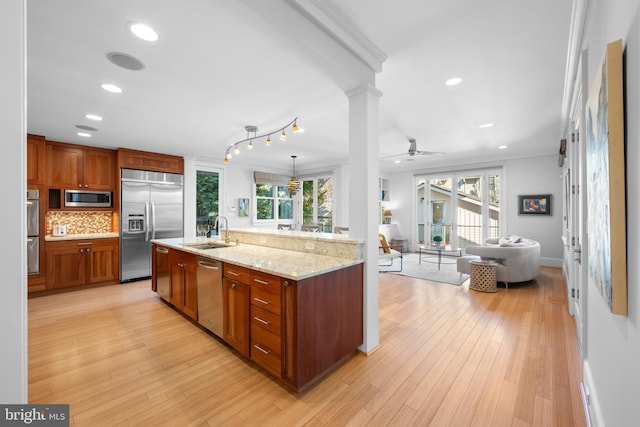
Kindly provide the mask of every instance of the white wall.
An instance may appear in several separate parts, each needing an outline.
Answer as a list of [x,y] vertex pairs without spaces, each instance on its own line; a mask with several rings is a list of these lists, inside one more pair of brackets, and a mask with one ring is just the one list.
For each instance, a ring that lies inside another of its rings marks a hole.
[[4,154],[0,158],[0,172],[4,183],[3,198],[8,208],[2,209],[2,222],[8,225],[3,231],[3,244],[5,249],[0,260],[0,271],[2,271],[2,280],[0,284],[0,338],[0,402],[5,404],[12,403],[27,403],[27,308],[26,235],[26,174],[25,170],[26,158],[25,139],[26,135],[25,98],[25,18],[25,0],[5,0],[0,3],[0,49],[3,53],[2,77],[0,81],[0,142]]
[[[640,417],[640,406],[638,402],[638,386],[640,382],[640,294],[638,287],[640,276],[640,251],[639,244],[640,228],[637,214],[640,210],[640,174],[637,166],[640,161],[640,65],[640,19],[639,2],[632,0],[592,0],[586,34],[586,46],[588,50],[588,82],[592,80],[604,53],[606,44],[621,38],[625,46],[626,63],[625,70],[626,86],[625,91],[626,105],[626,152],[627,220],[628,317],[612,315],[606,303],[593,285],[587,284],[586,342],[584,382],[591,397],[591,416],[595,426],[636,426]],[[599,236],[589,235],[589,240]]]
[[[506,188],[501,201],[506,220],[505,236],[516,234],[540,241],[543,265],[562,267],[563,249],[561,238],[562,234],[562,191],[561,168],[557,166],[557,154],[552,155],[510,160],[488,164],[457,165],[447,170],[457,170],[504,167]],[[402,236],[408,239],[413,248],[416,243],[417,205],[415,190],[414,172],[391,174],[391,196],[390,205],[393,215],[392,222],[398,224]],[[518,216],[518,194],[552,194],[552,216]],[[443,168],[421,171],[421,173],[442,172]]]

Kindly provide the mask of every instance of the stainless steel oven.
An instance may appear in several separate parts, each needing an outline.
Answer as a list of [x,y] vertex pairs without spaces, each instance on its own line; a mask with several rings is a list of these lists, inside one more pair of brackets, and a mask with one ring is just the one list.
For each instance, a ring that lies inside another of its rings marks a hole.
[[27,190],[27,258],[28,274],[39,274],[39,190]]

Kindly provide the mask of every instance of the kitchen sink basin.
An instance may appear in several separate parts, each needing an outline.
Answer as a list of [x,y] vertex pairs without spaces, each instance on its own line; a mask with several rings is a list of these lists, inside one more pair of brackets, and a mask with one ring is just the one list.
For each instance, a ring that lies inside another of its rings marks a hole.
[[212,242],[206,242],[204,243],[203,243],[184,244],[184,246],[191,248],[203,250],[210,249],[222,248],[236,246],[236,243]]

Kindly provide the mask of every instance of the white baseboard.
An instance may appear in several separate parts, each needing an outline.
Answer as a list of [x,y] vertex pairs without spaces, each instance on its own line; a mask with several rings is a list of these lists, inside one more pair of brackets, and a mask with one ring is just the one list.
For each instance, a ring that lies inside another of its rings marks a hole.
[[585,404],[585,408],[588,425],[594,427],[605,427],[604,421],[602,415],[596,390],[588,361],[584,361],[583,366],[583,389]]
[[545,266],[562,268],[563,266],[563,261],[562,259],[541,257],[540,262],[541,266]]

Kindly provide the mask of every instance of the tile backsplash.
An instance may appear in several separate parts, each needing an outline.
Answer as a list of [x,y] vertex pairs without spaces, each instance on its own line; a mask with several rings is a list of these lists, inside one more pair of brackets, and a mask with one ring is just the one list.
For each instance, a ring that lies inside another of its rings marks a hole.
[[112,212],[103,212],[81,211],[75,212],[51,211],[47,213],[46,230],[46,235],[51,235],[53,230],[54,225],[67,225],[67,234],[81,234],[106,233],[112,231]]

